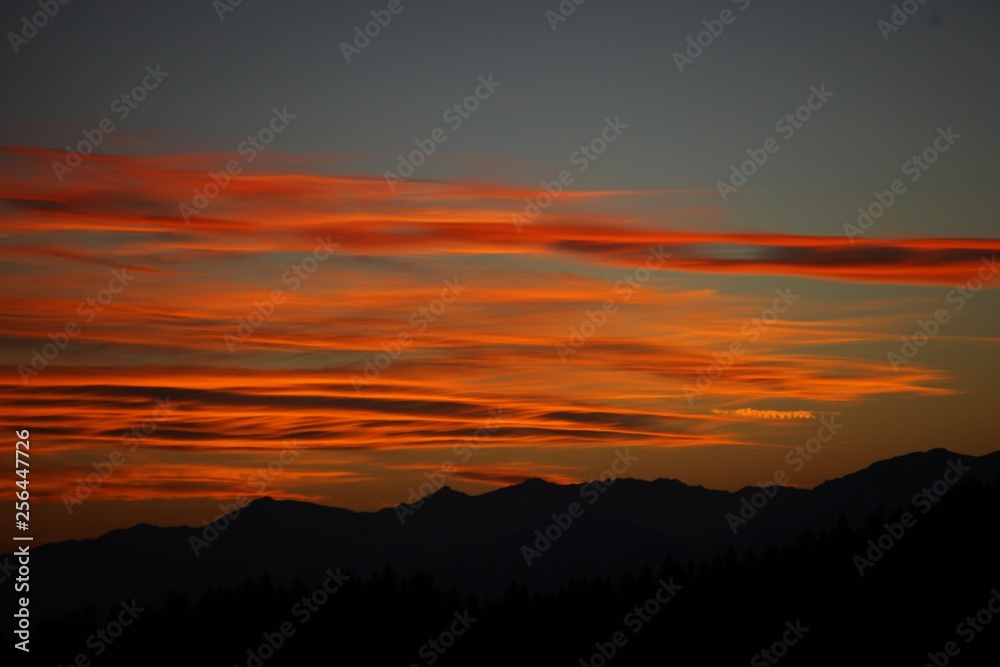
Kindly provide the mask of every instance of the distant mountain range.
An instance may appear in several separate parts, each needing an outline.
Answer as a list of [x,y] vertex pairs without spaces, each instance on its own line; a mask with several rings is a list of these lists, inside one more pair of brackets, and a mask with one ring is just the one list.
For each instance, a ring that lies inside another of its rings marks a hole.
[[203,528],[139,526],[107,533],[99,538],[42,545],[32,550],[32,605],[37,615],[55,615],[90,606],[101,609],[132,599],[160,602],[172,590],[197,595],[212,587],[231,586],[266,573],[278,584],[319,581],[327,569],[341,567],[363,575],[389,566],[403,575],[423,570],[445,587],[487,594],[500,594],[511,581],[538,588],[604,573],[613,576],[670,558],[682,561],[712,557],[732,549],[758,551],[793,539],[807,527],[816,532],[831,528],[842,514],[852,526],[858,526],[874,511],[907,508],[919,515],[913,497],[926,488],[938,492],[950,488],[951,482],[973,475],[985,480],[1000,478],[1000,451],[977,458],[939,449],[887,459],[811,490],[749,487],[736,492],[711,490],[669,479],[649,481],[622,478],[600,491],[595,484],[558,485],[535,479],[473,497],[444,486],[419,504],[364,513],[301,502],[258,499],[228,520],[216,539],[201,545],[198,557],[192,545],[204,537]]

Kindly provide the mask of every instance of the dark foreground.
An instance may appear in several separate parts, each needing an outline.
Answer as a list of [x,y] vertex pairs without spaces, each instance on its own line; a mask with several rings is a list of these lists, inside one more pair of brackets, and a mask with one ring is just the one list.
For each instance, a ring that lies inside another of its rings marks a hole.
[[[35,623],[30,664],[20,659],[17,664],[129,666],[226,665],[257,666],[368,665],[826,665],[996,665],[1000,659],[1000,517],[1000,485],[972,480],[957,487],[909,528],[899,523],[902,514],[873,515],[862,530],[852,530],[845,521],[820,536],[805,531],[794,544],[772,549],[758,556],[729,556],[702,563],[664,562],[660,569],[572,583],[541,595],[512,585],[502,597],[479,599],[441,590],[424,574],[400,580],[390,569],[373,576],[354,576],[331,562],[327,579],[317,587],[276,588],[268,578],[249,580],[236,589],[214,590],[193,601],[176,594],[165,604],[127,603],[106,617],[91,610]],[[886,551],[870,547],[880,539]]]

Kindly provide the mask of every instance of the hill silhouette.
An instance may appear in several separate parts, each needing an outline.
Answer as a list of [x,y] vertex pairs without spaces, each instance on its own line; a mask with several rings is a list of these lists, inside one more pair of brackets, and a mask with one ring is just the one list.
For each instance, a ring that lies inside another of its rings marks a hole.
[[[987,610],[989,601],[1000,596],[1000,482],[971,475],[948,488],[925,514],[907,498],[894,511],[871,510],[854,526],[843,513],[826,529],[805,528],[786,543],[740,554],[733,547],[713,556],[680,560],[665,555],[654,565],[621,569],[615,576],[589,575],[541,587],[510,582],[497,594],[475,594],[444,585],[423,571],[405,575],[388,566],[364,574],[330,564],[326,573],[343,578],[306,619],[301,601],[315,598],[324,583],[296,579],[284,585],[270,575],[244,576],[236,585],[212,585],[193,597],[171,588],[159,601],[138,600],[145,609],[113,645],[93,641],[94,632],[116,618],[91,607],[37,623],[37,658],[48,664],[68,664],[82,653],[93,659],[96,647],[104,647],[99,665],[337,665],[702,665],[707,664],[864,665],[944,664],[946,645],[958,651],[957,665],[993,665],[1000,654],[1000,617]],[[261,501],[247,517],[271,527],[290,511],[325,517],[325,510],[307,504]],[[940,454],[876,466],[860,472],[871,480],[889,475],[924,476],[923,460],[941,463]],[[184,532],[141,526],[93,541],[103,550],[141,535],[182,537]],[[446,492],[440,499],[456,510],[474,498]],[[611,511],[594,519],[595,530],[616,526]],[[579,544],[564,544],[565,550],[588,562]],[[845,490],[857,490],[858,477],[840,480]],[[260,554],[248,553],[228,565],[257,560]],[[819,489],[788,501],[789,509]],[[918,518],[902,530],[907,511]],[[535,485],[543,495],[562,491]],[[870,565],[859,565],[858,558],[872,558]],[[150,571],[149,580],[168,573]],[[979,460],[961,457],[975,468]],[[274,634],[284,626],[291,634]]]
[[[443,487],[420,504],[365,513],[295,501],[261,498],[227,519],[214,540],[207,542],[205,528],[138,526],[106,533],[101,538],[44,545],[32,550],[32,568],[39,575],[32,587],[32,603],[38,616],[65,614],[91,605],[101,611],[132,597],[161,603],[171,591],[195,597],[211,587],[238,585],[247,579],[269,575],[276,585],[289,586],[296,578],[309,586],[334,564],[364,576],[392,566],[402,577],[424,571],[445,587],[483,595],[498,595],[512,583],[540,591],[575,578],[618,575],[625,570],[659,566],[665,557],[684,562],[715,557],[732,549],[741,554],[788,542],[808,528],[815,533],[833,528],[840,515],[855,529],[874,511],[911,507],[914,494],[941,478],[955,460],[986,482],[1000,477],[1000,452],[975,458],[938,449],[890,459],[809,490],[775,487],[761,509],[753,508],[750,500],[766,494],[755,486],[731,494],[667,479],[648,481],[623,478],[597,492],[591,484],[558,485],[535,479],[474,497]],[[566,517],[572,503],[580,505],[583,514],[564,529],[556,526],[555,517]]]

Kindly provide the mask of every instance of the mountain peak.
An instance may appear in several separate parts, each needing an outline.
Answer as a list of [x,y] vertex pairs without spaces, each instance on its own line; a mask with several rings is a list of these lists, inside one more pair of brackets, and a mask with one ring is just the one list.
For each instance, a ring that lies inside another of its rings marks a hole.
[[447,485],[444,485],[436,491],[426,496],[423,500],[444,501],[454,501],[469,498],[468,494],[454,489]]
[[555,484],[539,477],[533,477],[523,480],[519,485],[531,488],[541,488],[545,487],[556,486]]

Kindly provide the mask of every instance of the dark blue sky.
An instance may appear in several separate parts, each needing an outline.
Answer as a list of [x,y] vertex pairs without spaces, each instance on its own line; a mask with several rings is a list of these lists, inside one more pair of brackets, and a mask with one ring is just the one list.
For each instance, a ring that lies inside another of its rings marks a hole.
[[[873,235],[993,235],[996,221],[991,198],[994,151],[1000,135],[996,124],[1000,3],[993,1],[928,2],[885,41],[876,21],[890,18],[891,2],[611,2],[588,0],[553,31],[544,12],[558,9],[558,2],[402,1],[402,10],[348,65],[339,46],[387,2],[243,2],[220,21],[211,1],[182,3],[70,2],[16,54],[6,39],[1,86],[5,92],[0,143],[62,148],[107,115],[111,100],[140,81],[145,67],[159,63],[171,75],[101,147],[116,153],[228,152],[267,121],[273,107],[286,107],[298,117],[270,151],[328,156],[316,169],[346,173],[381,173],[396,166],[396,156],[441,125],[443,111],[475,90],[477,77],[491,74],[503,84],[438,150],[416,176],[424,179],[491,178],[534,184],[564,168],[573,150],[598,132],[605,117],[621,117],[629,132],[577,182],[581,189],[711,190],[749,150],[775,134],[774,122],[804,102],[811,86],[823,84],[835,95],[728,204],[737,227],[814,234],[837,234],[856,208],[899,176],[902,163],[931,144],[938,127],[952,126],[963,138],[907,195]],[[736,17],[700,56],[679,73],[672,56],[726,8]],[[35,2],[6,2],[0,20],[5,31],[17,30],[22,16],[38,11]]]

